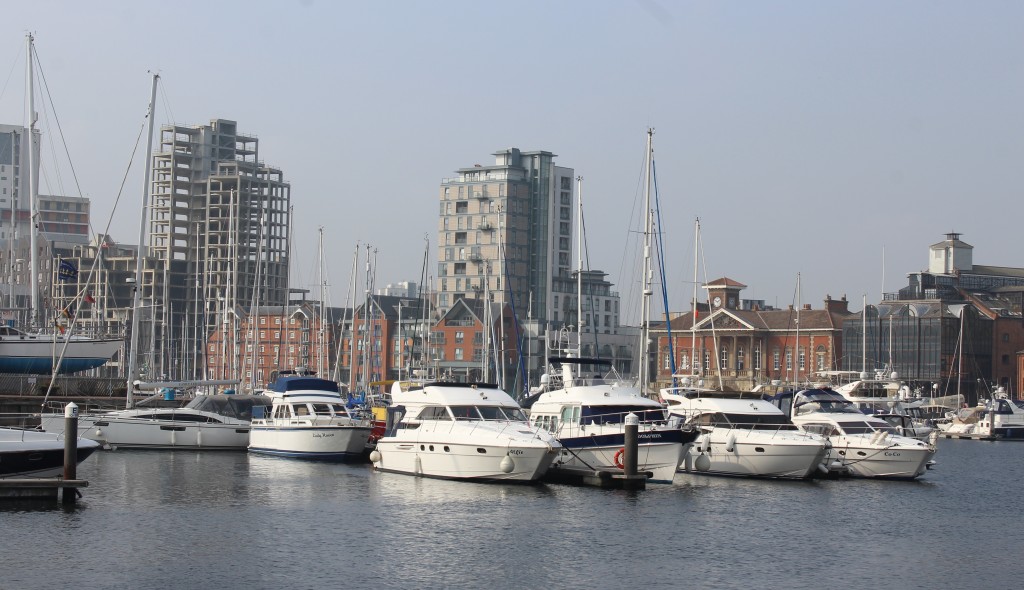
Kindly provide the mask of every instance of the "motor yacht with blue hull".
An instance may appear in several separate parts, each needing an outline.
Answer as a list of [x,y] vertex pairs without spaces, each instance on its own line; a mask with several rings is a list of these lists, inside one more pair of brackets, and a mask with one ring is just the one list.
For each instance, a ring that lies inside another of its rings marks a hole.
[[[852,402],[831,389],[809,389],[792,394],[792,421],[803,430],[826,437],[831,445],[828,460],[829,465],[857,477],[896,479],[914,479],[924,474],[929,467],[936,451],[935,441],[924,442],[901,435],[889,424],[879,418],[863,414]],[[775,399],[781,402],[785,394],[778,394]]]
[[822,436],[801,432],[780,409],[756,395],[737,392],[717,392],[679,387],[662,389],[660,395],[667,405],[669,414],[698,430],[699,435],[693,445],[687,447],[680,471],[732,476],[791,479],[805,479],[823,470],[829,444]]
[[330,461],[353,461],[364,460],[366,445],[373,427],[371,420],[358,417],[347,407],[337,382],[301,373],[279,376],[263,393],[271,399],[271,405],[261,417],[258,410],[251,425],[249,451],[254,453],[304,459]]
[[531,401],[530,420],[535,427],[549,431],[563,446],[555,465],[596,470],[622,470],[625,441],[625,417],[630,414],[638,416],[638,470],[652,473],[651,482],[671,482],[683,456],[684,445],[693,442],[698,431],[668,425],[665,409],[658,401],[644,397],[636,386],[600,369],[611,367],[607,360],[573,357],[550,357],[550,371],[542,380],[541,392]]
[[[259,395],[220,394],[205,395],[201,394],[196,396],[183,407],[158,407],[138,406],[130,409],[82,413],[79,418],[79,431],[82,437],[94,440],[106,446],[116,448],[199,450],[245,450],[249,443],[251,421],[254,409],[270,403],[270,399]],[[62,433],[64,428],[63,413],[41,414],[41,426],[46,432]]]
[[549,432],[531,426],[521,408],[510,396],[493,384],[433,382],[415,383],[395,382],[392,387],[387,430],[369,456],[376,470],[425,477],[480,482],[532,483],[540,479],[555,459],[562,447]]
[[[47,477],[62,475],[64,466],[65,442],[63,435],[31,430],[12,428],[0,428],[0,478]],[[99,443],[80,437],[77,441],[77,461],[81,463],[100,447]]]

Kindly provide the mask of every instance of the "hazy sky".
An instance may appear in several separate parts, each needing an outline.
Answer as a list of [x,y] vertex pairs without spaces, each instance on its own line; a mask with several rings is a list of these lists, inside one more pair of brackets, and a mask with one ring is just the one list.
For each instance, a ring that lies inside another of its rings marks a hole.
[[[823,297],[847,295],[854,309],[906,284],[905,275],[927,266],[927,247],[954,230],[973,246],[975,263],[1022,267],[1020,220],[1024,211],[1024,4],[1016,2],[673,2],[656,0],[552,2],[371,2],[283,1],[273,2],[36,2],[7,3],[0,24],[0,123],[23,124],[24,34],[31,30],[83,194],[91,198],[95,232],[105,226],[145,114],[153,68],[164,80],[156,123],[205,123],[214,117],[237,120],[241,131],[259,136],[262,160],[281,168],[291,185],[295,215],[294,286],[311,286],[316,280],[316,227],[324,226],[333,305],[345,305],[353,249],[357,241],[378,248],[377,285],[419,278],[426,233],[431,241],[430,272],[435,274],[438,184],[460,167],[493,163],[492,152],[509,147],[549,150],[583,177],[591,267],[608,271],[628,309],[634,305],[638,259],[634,245],[646,127],[653,127],[671,308],[684,310],[693,287],[693,219],[700,217],[707,279],[726,276],[748,285],[743,296],[782,306],[793,303],[798,272],[802,278],[800,299],[820,309]],[[137,242],[142,167],[141,145],[111,231],[120,242]],[[68,164],[49,169],[43,191],[77,195]],[[43,132],[56,137],[52,116],[44,113]]]

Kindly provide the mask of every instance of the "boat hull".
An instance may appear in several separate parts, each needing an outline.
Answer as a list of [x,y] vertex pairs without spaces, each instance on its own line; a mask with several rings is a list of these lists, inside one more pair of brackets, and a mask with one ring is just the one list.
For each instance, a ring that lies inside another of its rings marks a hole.
[[[82,415],[79,419],[79,431],[81,436],[112,447],[193,450],[243,450],[249,445],[249,423],[217,423],[182,420],[155,420],[142,418],[99,415]],[[55,413],[41,416],[41,427],[48,432],[63,432],[63,417]]]
[[[376,451],[381,457],[373,464],[380,471],[432,478],[486,482],[493,481],[531,483],[542,477],[557,456],[554,450],[547,446],[525,446],[446,442],[441,439],[431,443],[429,437],[417,442],[393,440],[385,437],[378,441]],[[502,467],[502,461],[507,457],[512,458],[512,467],[506,472]]]
[[[4,336],[0,341],[0,373],[34,374],[53,375],[54,361],[60,354],[64,341],[59,337],[26,334],[21,336]],[[121,347],[124,341],[112,339],[73,339],[69,341],[58,374],[79,372],[103,366]]]
[[[676,429],[646,431],[638,433],[637,458],[637,470],[652,472],[651,482],[671,483],[683,457],[684,443],[692,440],[693,434]],[[621,453],[624,449],[625,435],[621,433],[558,439],[563,447],[556,460],[556,464],[571,467],[599,470],[617,470],[622,469],[616,463],[617,453],[621,464]]]
[[[0,478],[23,478],[51,477],[63,474],[65,442],[63,438],[49,433],[8,429],[0,429]],[[93,441],[80,438],[77,442],[77,460],[79,464],[90,456],[100,446]]]
[[862,445],[841,440],[834,440],[828,461],[838,461],[852,476],[868,478],[903,479],[914,479],[924,474],[927,470],[927,464],[935,456],[936,448],[931,446],[900,446]]
[[[805,479],[811,477],[827,457],[827,447],[823,440],[804,436],[781,436],[767,432],[721,429],[716,429],[705,435],[709,438],[706,443],[701,436],[696,443],[688,447],[681,470],[687,472],[731,476],[788,479]],[[701,462],[697,460],[703,453],[709,461],[706,470],[700,470]],[[736,439],[730,445],[730,438],[734,434]]]
[[332,461],[349,461],[362,459],[372,430],[372,426],[354,425],[282,426],[253,424],[249,439],[249,452],[277,456],[315,460]]

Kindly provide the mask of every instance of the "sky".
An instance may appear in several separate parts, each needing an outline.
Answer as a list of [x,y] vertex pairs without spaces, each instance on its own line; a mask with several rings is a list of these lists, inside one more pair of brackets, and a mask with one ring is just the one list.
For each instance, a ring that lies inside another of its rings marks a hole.
[[318,289],[318,228],[323,227],[331,305],[347,305],[353,251],[359,242],[376,249],[376,285],[418,280],[427,236],[431,274],[435,274],[439,183],[459,168],[493,163],[493,152],[510,147],[554,152],[557,162],[582,176],[589,268],[607,271],[627,311],[638,306],[643,162],[646,130],[652,127],[669,310],[686,311],[693,290],[695,219],[701,219],[698,282],[727,277],[747,285],[740,295],[781,307],[802,301],[820,309],[826,296],[849,298],[852,311],[906,285],[906,274],[926,269],[928,247],[955,231],[974,247],[975,264],[1024,267],[1019,229],[1024,209],[1024,4],[1016,2],[866,1],[689,2],[664,0],[363,2],[313,0],[178,2],[36,0],[6,5],[0,30],[0,123],[24,124],[24,35],[31,30],[53,105],[40,110],[42,131],[71,155],[46,169],[43,190],[91,198],[93,228],[126,243],[138,242],[144,143],[132,157],[150,98],[150,70],[162,75],[156,124],[204,124],[215,117],[236,120],[242,133],[258,135],[262,160],[283,170],[294,204],[293,286]]

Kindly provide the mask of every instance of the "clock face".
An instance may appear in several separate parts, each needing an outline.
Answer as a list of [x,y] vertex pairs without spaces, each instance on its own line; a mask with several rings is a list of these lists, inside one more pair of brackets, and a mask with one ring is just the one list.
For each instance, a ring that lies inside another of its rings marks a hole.
[[722,301],[721,297],[716,297],[713,299],[713,303],[715,307],[719,307],[720,306]]

